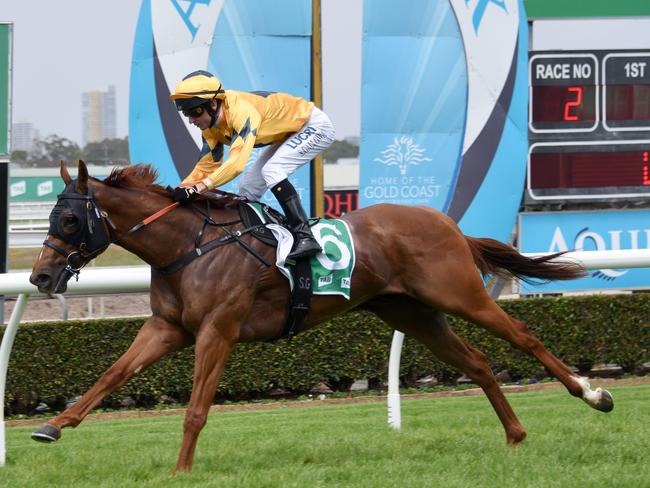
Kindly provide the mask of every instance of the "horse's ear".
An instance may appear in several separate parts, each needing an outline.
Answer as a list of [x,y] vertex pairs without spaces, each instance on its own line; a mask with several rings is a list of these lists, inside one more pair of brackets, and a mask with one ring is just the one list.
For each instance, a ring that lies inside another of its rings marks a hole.
[[68,185],[72,180],[72,179],[68,171],[64,160],[60,160],[60,173],[61,177],[66,185]]
[[84,195],[87,194],[88,186],[88,171],[85,163],[83,160],[79,160],[77,180],[77,190],[79,193]]

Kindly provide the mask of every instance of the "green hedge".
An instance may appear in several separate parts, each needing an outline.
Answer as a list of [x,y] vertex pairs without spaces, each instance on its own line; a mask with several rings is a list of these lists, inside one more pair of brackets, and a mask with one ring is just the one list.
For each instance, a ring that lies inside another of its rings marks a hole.
[[[369,378],[376,383],[385,381],[392,331],[371,313],[351,312],[336,318],[289,341],[236,345],[217,393],[220,398],[238,399],[259,397],[278,387],[295,393],[306,392],[322,381],[334,389],[346,389],[353,378]],[[128,346],[135,336],[144,319],[105,319],[88,321],[46,322],[20,325],[10,360],[5,400],[8,413],[28,412],[41,401],[60,409],[65,400],[85,392]],[[504,301],[499,304],[511,315],[525,322],[550,350],[568,364],[585,367],[598,362],[617,363],[630,372],[649,359],[650,327],[650,294],[638,293],[630,295],[607,295],[571,298],[545,298]],[[131,396],[141,405],[154,405],[164,394],[183,402],[188,399],[191,388],[194,349],[190,348],[162,360],[134,378],[105,402],[104,406],[116,406],[122,396]],[[450,318],[451,326],[470,343],[486,353],[495,372],[507,370],[514,379],[537,376],[544,373],[541,364],[474,325]],[[420,344],[407,338],[402,357],[401,375],[406,382],[431,374],[444,381],[452,381],[460,375],[456,370],[438,361]]]

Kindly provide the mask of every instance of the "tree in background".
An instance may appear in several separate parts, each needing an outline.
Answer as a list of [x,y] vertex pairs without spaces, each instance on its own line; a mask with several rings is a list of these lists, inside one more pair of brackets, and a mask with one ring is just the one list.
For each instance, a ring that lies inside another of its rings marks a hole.
[[88,163],[100,165],[129,165],[129,154],[128,137],[121,139],[106,139],[100,142],[92,142],[87,144],[83,149],[83,159]]
[[19,165],[23,166],[27,163],[28,159],[28,152],[24,150],[15,150],[11,152],[10,157],[11,162],[19,164]]
[[323,157],[325,164],[333,164],[342,158],[356,158],[359,154],[359,146],[351,143],[345,140],[335,140],[330,146],[330,147],[323,152]]
[[79,159],[83,159],[88,163],[98,165],[129,165],[129,157],[128,137],[121,139],[106,139],[101,142],[89,143],[82,150],[74,141],[52,134],[43,139],[36,139],[30,152],[20,150],[12,151],[11,156],[11,162],[16,163],[23,167],[58,167],[62,159],[72,165]]
[[81,158],[81,150],[76,143],[66,138],[52,134],[43,139],[36,139],[34,142],[34,149],[28,164],[35,166],[58,166],[61,160],[68,161],[75,161]]

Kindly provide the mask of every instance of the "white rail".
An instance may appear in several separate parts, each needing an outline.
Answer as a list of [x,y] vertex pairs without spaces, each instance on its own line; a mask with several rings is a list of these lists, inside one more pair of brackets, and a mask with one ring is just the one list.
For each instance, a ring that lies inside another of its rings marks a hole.
[[[73,277],[68,283],[67,295],[82,294],[103,292],[107,293],[118,292],[148,291],[150,282],[150,268],[146,266],[135,266],[131,267],[102,267],[84,268],[80,274],[78,282]],[[21,294],[40,295],[36,287],[29,282],[30,271],[13,273],[0,274],[0,296],[17,296]]]
[[[8,364],[15,335],[30,295],[38,293],[37,289],[28,282],[30,272],[0,274],[0,295],[19,297],[6,328],[0,348],[0,466],[4,466],[6,455],[5,440],[4,397]],[[128,267],[126,268],[95,268],[83,270],[78,282],[71,280],[68,285],[68,294],[83,294],[101,292],[148,291],[150,284],[150,267]],[[560,259],[577,262],[589,269],[605,269],[650,267],[650,249],[645,250],[589,251],[568,253]],[[388,407],[389,425],[397,430],[401,429],[401,412],[399,392],[399,374],[400,358],[404,334],[395,331],[391,348],[389,363]],[[526,254],[531,257],[544,255],[544,253]]]
[[[650,249],[633,249],[629,250],[588,251],[577,251],[568,253],[559,258],[558,261],[568,261],[575,262],[583,266],[587,269],[614,269],[641,268],[650,267]],[[532,257],[541,257],[549,253],[524,253],[525,256]]]

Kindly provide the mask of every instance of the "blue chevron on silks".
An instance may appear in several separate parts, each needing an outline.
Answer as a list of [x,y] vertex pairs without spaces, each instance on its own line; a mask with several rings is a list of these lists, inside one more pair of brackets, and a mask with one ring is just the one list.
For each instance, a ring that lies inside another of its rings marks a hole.
[[[174,186],[191,171],[199,157],[202,144],[199,129],[190,126],[187,119],[179,114],[168,97],[175,86],[185,75],[198,69],[210,71],[220,77],[226,89],[250,91],[287,92],[307,99],[311,99],[311,0],[280,0],[272,2],[260,2],[256,0],[142,0],[133,49],[130,89],[129,115],[130,161],[153,163],[159,173],[161,183]],[[310,193],[310,172],[308,164],[292,175],[291,181],[307,206]],[[225,191],[238,192],[239,178],[222,187]],[[267,195],[262,201],[275,206],[275,200]],[[224,160],[228,157],[228,145],[224,149]],[[251,161],[257,157],[259,150],[254,150]]]
[[450,0],[434,2],[415,0],[396,17],[393,2],[388,0],[364,1],[364,26],[362,84],[362,135],[359,201],[361,206],[384,202],[430,206],[446,212],[458,222],[465,233],[507,240],[514,224],[524,182],[527,147],[527,22],[522,0]]

